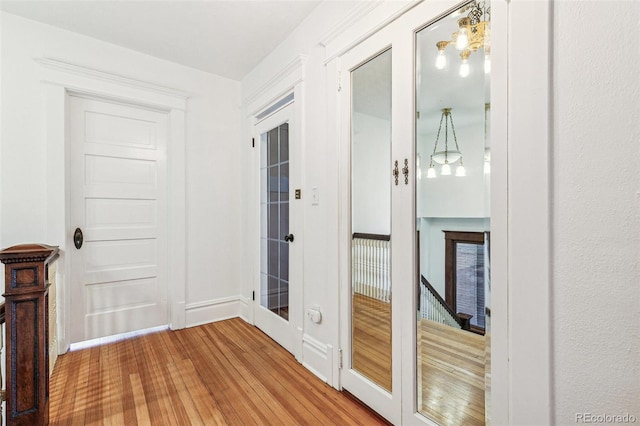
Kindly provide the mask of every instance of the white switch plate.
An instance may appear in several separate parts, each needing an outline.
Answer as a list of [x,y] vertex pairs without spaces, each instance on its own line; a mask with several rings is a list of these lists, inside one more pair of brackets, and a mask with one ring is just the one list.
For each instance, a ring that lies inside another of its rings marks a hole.
[[319,192],[318,187],[313,187],[312,190],[312,205],[319,205]]

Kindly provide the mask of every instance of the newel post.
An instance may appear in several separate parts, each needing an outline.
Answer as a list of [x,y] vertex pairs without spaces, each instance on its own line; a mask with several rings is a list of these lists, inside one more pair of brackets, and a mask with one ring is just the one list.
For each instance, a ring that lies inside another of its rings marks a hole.
[[48,323],[48,289],[49,285],[48,266],[58,255],[58,247],[38,244],[28,244],[10,247],[0,251],[0,260],[5,266],[5,290],[6,324],[6,394],[7,404],[6,425],[47,425],[49,417],[49,363],[48,342],[49,338]]

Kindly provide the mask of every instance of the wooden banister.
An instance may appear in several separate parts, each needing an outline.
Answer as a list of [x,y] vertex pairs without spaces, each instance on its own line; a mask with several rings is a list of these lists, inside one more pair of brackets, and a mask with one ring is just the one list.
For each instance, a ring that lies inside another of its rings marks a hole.
[[422,274],[421,276],[421,282],[424,287],[433,295],[440,305],[442,305],[455,321],[460,325],[463,330],[470,330],[471,326],[470,320],[474,316],[469,314],[463,313],[455,313],[438,292],[429,282]]
[[58,248],[39,244],[30,244],[10,247],[0,251],[0,261],[5,264],[6,342],[6,426],[19,425],[48,425],[49,395],[48,309],[49,265],[58,257]]
[[352,238],[352,239],[356,239],[356,238],[373,240],[386,241],[390,241],[390,235],[382,234],[359,233],[358,233],[353,233]]

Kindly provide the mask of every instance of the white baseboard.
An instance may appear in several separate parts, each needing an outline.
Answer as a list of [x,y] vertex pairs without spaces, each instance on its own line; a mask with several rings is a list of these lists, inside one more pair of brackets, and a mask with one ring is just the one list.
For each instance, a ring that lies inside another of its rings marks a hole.
[[186,306],[186,327],[190,327],[237,317],[241,315],[243,301],[241,296],[234,296],[223,298],[188,304]]
[[328,346],[325,344],[305,333],[302,338],[302,365],[313,373],[324,382],[328,382],[332,372],[331,367],[331,358],[328,353]]

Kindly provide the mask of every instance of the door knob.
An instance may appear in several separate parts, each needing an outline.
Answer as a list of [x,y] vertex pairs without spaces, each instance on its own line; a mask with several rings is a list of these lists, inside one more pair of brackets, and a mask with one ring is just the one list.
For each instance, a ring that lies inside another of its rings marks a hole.
[[73,238],[75,248],[78,249],[82,248],[83,242],[83,234],[81,229],[80,228],[76,228]]
[[288,242],[293,242],[294,240],[294,236],[293,234],[289,234],[284,236],[284,240]]

